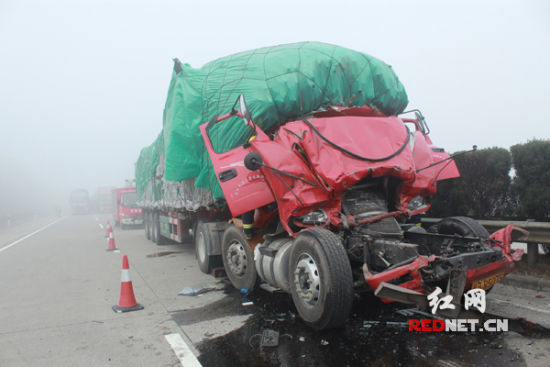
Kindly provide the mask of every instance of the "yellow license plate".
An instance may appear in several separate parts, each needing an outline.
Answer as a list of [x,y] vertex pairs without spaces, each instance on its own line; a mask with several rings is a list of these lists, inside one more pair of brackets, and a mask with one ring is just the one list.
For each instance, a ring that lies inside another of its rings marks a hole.
[[472,289],[479,288],[484,290],[488,290],[498,282],[504,277],[504,273],[500,273],[480,280],[474,281],[472,284]]

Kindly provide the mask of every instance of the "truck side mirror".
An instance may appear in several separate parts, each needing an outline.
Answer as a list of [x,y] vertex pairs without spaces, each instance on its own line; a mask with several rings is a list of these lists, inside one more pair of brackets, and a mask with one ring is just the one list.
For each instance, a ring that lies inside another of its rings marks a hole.
[[245,167],[251,171],[253,171],[257,170],[261,167],[263,166],[263,160],[259,153],[255,152],[251,152],[246,155],[244,159],[244,163]]

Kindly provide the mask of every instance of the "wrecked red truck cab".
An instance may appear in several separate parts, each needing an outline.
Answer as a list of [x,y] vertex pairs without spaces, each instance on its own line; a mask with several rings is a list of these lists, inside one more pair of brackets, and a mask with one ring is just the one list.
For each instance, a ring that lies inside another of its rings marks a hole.
[[[301,319],[314,328],[323,329],[343,325],[351,308],[353,289],[369,287],[384,300],[418,304],[422,294],[439,286],[457,297],[471,287],[488,288],[512,270],[521,253],[510,250],[511,228],[490,235],[472,218],[460,217],[446,218],[427,230],[410,224],[410,220],[430,209],[430,198],[435,195],[438,181],[459,176],[458,169],[449,155],[433,144],[428,136],[429,130],[422,115],[417,111],[414,118],[386,116],[371,108],[336,108],[284,124],[276,131],[266,133],[255,125],[241,95],[241,108],[201,126],[201,133],[229,208],[234,217],[253,218],[257,236],[247,240],[235,234],[222,247],[222,259],[229,278],[236,288],[252,288],[258,278],[272,286],[291,293]],[[214,145],[231,126],[216,130],[217,124],[238,116],[245,122],[232,120],[242,134],[241,145],[219,150]]]

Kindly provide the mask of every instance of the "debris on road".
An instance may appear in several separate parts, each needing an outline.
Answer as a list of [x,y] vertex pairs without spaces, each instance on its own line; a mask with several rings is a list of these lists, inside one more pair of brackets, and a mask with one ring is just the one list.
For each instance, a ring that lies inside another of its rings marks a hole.
[[408,323],[406,322],[402,322],[382,321],[377,321],[365,320],[363,323],[363,328],[369,328],[376,325],[394,326],[399,327],[408,327]]
[[274,347],[278,346],[279,342],[279,332],[275,331],[271,329],[265,329],[262,334],[260,345],[262,347]]
[[330,343],[326,340],[322,339],[320,343],[321,345],[325,346],[329,344]]
[[203,283],[193,287],[187,287],[178,293],[178,295],[191,296],[195,296],[206,293],[212,291],[222,290],[226,288],[224,284],[217,284]]

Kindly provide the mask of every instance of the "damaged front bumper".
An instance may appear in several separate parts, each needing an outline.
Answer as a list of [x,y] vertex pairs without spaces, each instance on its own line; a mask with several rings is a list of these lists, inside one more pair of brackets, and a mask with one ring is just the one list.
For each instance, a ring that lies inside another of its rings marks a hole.
[[368,285],[383,302],[399,302],[409,304],[414,304],[422,308],[427,308],[425,292],[433,290],[435,284],[446,284],[446,293],[452,295],[455,300],[460,300],[465,290],[474,288],[489,289],[514,269],[514,262],[519,261],[524,253],[520,250],[511,251],[512,233],[516,231],[528,235],[526,231],[510,224],[505,228],[493,233],[487,242],[493,247],[485,251],[466,253],[447,258],[434,255],[428,256],[418,256],[409,263],[394,267],[374,275],[369,269],[367,264],[363,264],[363,275]]

